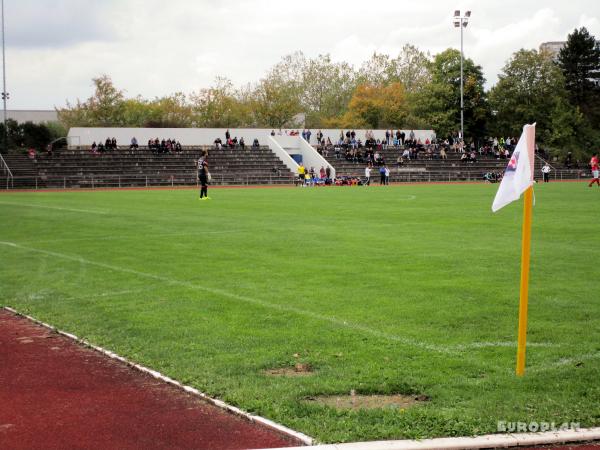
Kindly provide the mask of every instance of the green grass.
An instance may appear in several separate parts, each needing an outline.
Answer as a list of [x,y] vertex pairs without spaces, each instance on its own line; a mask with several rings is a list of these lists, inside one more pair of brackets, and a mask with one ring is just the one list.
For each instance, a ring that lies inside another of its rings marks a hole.
[[[600,426],[600,329],[598,189],[589,189],[582,183],[537,185],[533,229],[527,371],[523,379],[514,376],[518,303],[521,203],[509,205],[494,216],[490,209],[497,185],[407,185],[384,188],[274,189],[211,189],[212,201],[198,201],[196,192],[186,190],[40,193],[8,193],[0,196],[0,302],[78,335],[251,412],[259,414],[327,442],[482,434],[496,431],[498,421],[578,422],[583,426]],[[349,393],[352,388],[359,393],[412,393],[429,395],[429,403],[405,410],[391,409],[351,412],[302,402],[305,398],[321,394]],[[265,377],[264,369],[291,366],[297,361],[313,365],[314,376],[290,378]]]

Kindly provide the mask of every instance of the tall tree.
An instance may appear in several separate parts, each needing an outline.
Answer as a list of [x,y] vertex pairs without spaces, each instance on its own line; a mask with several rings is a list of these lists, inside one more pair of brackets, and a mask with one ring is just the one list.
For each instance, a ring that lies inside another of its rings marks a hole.
[[565,45],[558,54],[558,63],[563,73],[567,89],[572,103],[580,108],[584,114],[596,127],[600,126],[600,43],[590,34],[586,28],[582,27],[569,34]]
[[[432,79],[410,99],[414,104],[414,113],[426,126],[435,129],[439,137],[460,131],[460,51],[453,49],[448,49],[435,56],[428,68]],[[464,112],[465,138],[484,136],[486,124],[489,112],[486,95],[484,88],[485,79],[483,75],[481,66],[477,65],[471,59],[465,58],[463,69],[464,91]]]
[[249,116],[246,104],[238,99],[238,93],[229,79],[221,77],[217,77],[213,86],[195,93],[190,96],[192,104],[194,125],[200,127],[238,127],[242,125],[246,125],[251,120]]
[[575,131],[581,119],[579,113],[569,103],[563,75],[548,53],[522,49],[514,54],[504,67],[497,83],[490,92],[490,103],[495,116],[495,132],[499,134],[519,135],[523,124],[537,122],[536,133],[539,141],[551,145],[564,145],[575,137]]
[[431,80],[430,65],[429,65],[431,58],[429,54],[423,52],[413,45],[409,44],[405,44],[396,58],[391,60],[387,68],[387,79],[392,82],[396,81],[402,83],[407,93],[414,93],[421,89]]
[[356,77],[352,66],[344,62],[338,63],[332,62],[329,55],[318,55],[318,58],[306,59],[302,70],[301,93],[300,99],[302,108],[306,113],[306,127],[321,127],[325,118],[340,116],[345,112],[356,85]]
[[65,108],[58,109],[59,120],[68,127],[73,126],[94,126],[98,127],[124,126],[124,92],[116,88],[108,75],[103,75],[93,79],[95,90],[94,94],[84,102],[77,100],[76,105],[71,105],[68,101]]

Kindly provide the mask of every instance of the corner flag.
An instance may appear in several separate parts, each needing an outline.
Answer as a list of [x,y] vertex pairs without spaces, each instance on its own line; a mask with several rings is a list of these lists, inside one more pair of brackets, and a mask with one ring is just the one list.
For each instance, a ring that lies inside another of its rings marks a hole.
[[521,136],[509,162],[493,203],[491,211],[495,212],[510,203],[520,198],[521,194],[529,188],[533,183],[534,152],[535,142],[535,124],[531,125],[525,125]]
[[525,370],[526,336],[527,330],[528,296],[531,236],[532,206],[533,200],[532,189],[534,168],[535,124],[524,126],[522,135],[510,160],[492,206],[494,212],[519,198],[524,191],[524,210],[522,232],[521,271],[519,313],[518,336],[516,374],[523,377]]

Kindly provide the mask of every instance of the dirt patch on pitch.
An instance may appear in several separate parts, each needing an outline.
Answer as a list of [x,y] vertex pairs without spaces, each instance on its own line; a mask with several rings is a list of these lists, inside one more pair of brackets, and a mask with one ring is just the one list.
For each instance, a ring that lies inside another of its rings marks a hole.
[[352,392],[348,395],[334,395],[310,397],[305,400],[307,403],[323,405],[337,409],[344,410],[379,409],[386,408],[407,409],[415,406],[424,404],[429,401],[429,397],[425,395],[412,395],[396,394],[386,395],[374,394],[370,395],[358,394]]
[[287,367],[268,369],[263,372],[268,376],[293,377],[305,376],[309,376],[314,373],[313,369],[311,365],[306,363],[298,363],[291,367]]

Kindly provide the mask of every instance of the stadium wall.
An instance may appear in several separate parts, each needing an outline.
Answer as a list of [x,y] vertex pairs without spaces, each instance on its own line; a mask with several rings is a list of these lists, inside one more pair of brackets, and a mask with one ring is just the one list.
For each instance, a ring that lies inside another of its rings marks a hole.
[[[132,137],[136,137],[139,145],[144,146],[149,139],[175,139],[185,146],[211,145],[218,136],[224,141],[227,129],[223,128],[91,128],[75,127],[70,129],[68,134],[69,146],[74,147],[88,147],[94,142],[103,142],[108,138],[115,138],[120,146],[129,146]],[[231,137],[244,138],[246,145],[250,146],[256,137],[262,145],[267,143],[272,130],[268,129],[229,128]],[[322,129],[325,139],[329,137],[334,144],[339,138],[341,129]],[[435,134],[433,130],[414,130],[415,136],[423,141],[427,138],[431,139]],[[385,139],[385,130],[372,130],[376,139]],[[357,137],[364,142],[366,130],[355,130]],[[276,138],[285,137],[288,130],[275,130]],[[310,143],[315,145],[317,129],[311,129],[312,133]],[[411,130],[403,130],[407,137]]]

